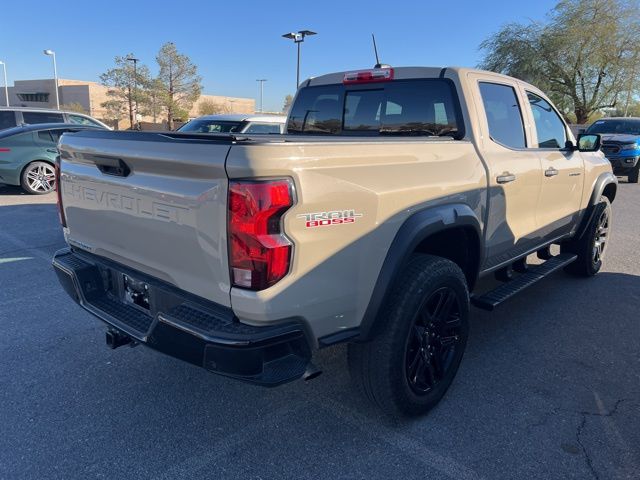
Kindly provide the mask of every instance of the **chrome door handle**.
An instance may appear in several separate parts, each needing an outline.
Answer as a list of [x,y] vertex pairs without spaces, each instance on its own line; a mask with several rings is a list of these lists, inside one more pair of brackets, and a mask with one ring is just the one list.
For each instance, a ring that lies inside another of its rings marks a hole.
[[47,148],[46,151],[50,153],[58,153],[58,150],[54,148]]
[[512,182],[516,180],[516,175],[512,174],[508,172],[504,172],[503,174],[496,177],[496,179],[497,183],[502,184],[508,183]]
[[559,171],[553,167],[549,167],[545,172],[545,176],[547,177],[551,177],[555,176],[559,174]]

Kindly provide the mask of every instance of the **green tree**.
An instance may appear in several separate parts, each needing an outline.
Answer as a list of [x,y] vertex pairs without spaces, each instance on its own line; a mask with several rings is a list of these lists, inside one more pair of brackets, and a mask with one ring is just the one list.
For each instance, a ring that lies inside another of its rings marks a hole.
[[186,55],[179,53],[171,41],[162,46],[156,58],[159,66],[158,80],[160,88],[160,102],[166,113],[168,126],[172,131],[174,119],[186,118],[195,101],[199,98],[202,89],[201,78],[197,73],[197,68]]
[[[148,68],[140,63],[134,68],[133,62],[127,60],[127,57],[132,57],[132,54],[122,57],[115,57],[114,61],[115,66],[100,76],[100,80],[103,85],[109,88],[107,94],[109,100],[100,105],[112,114],[118,113],[119,115],[124,109],[128,113],[130,126],[132,129],[136,122],[135,117],[136,113],[144,114],[149,105],[149,98],[148,91],[151,84],[151,76]],[[136,103],[138,106],[139,112],[135,111]]]
[[163,86],[158,78],[153,78],[150,82],[147,90],[148,102],[148,106],[145,113],[153,118],[153,123],[158,123],[158,118],[163,114],[163,104],[162,100],[163,92]]
[[578,123],[586,123],[590,116],[601,109],[616,107],[633,87],[635,78],[640,72],[640,12],[638,1],[626,0],[561,0],[549,14],[546,23],[509,24],[483,42],[480,47],[486,52],[480,68],[507,74],[532,83],[548,93],[560,109],[570,118]]
[[283,108],[281,112],[288,113],[289,110],[293,101],[293,96],[289,94],[285,96]]

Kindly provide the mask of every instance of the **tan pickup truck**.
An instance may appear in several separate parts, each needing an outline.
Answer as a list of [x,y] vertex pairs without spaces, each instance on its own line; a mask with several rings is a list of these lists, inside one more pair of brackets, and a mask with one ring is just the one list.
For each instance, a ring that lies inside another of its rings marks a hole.
[[[599,135],[582,135],[576,140],[552,103],[535,87],[503,75],[461,68],[381,68],[326,75],[303,81],[291,108],[285,135],[261,136],[133,132],[81,132],[62,136],[57,172],[60,216],[69,248],[56,253],[53,263],[63,287],[75,301],[107,324],[107,343],[113,348],[126,344],[142,344],[223,375],[268,386],[315,375],[311,361],[314,351],[347,341],[350,373],[366,395],[389,414],[424,414],[441,399],[454,377],[463,356],[469,329],[470,304],[491,310],[516,293],[560,268],[586,277],[599,272],[607,248],[617,181],[601,151]],[[493,274],[502,281],[495,290],[473,294],[478,278]],[[532,253],[545,261],[534,266],[526,261]],[[552,244],[560,245],[560,254],[551,255]]]

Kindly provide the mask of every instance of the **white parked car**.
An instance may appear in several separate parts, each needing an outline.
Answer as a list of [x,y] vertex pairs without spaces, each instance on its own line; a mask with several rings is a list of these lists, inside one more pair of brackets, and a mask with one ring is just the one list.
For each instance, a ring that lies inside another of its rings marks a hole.
[[181,132],[202,133],[234,133],[257,134],[280,134],[285,132],[286,116],[282,115],[269,114],[217,114],[199,117],[188,122],[177,130]]

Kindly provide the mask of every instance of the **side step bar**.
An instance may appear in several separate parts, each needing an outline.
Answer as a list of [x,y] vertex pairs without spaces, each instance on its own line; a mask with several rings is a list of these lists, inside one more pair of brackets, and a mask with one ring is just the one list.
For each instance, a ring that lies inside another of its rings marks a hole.
[[533,267],[528,271],[490,291],[480,296],[473,296],[471,299],[472,304],[477,307],[489,311],[493,310],[499,305],[513,296],[547,276],[561,268],[573,262],[577,257],[577,255],[564,253],[553,257],[538,266]]

